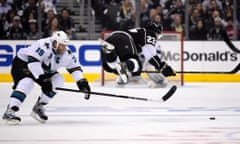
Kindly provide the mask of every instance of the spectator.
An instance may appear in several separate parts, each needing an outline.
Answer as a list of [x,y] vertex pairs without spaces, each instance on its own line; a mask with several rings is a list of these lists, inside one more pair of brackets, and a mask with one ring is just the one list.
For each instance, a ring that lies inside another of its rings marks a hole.
[[26,37],[26,35],[23,30],[21,24],[20,17],[18,16],[14,16],[12,25],[8,28],[7,33],[7,39],[16,40],[20,39],[19,40],[27,38]]
[[160,15],[158,14],[154,16],[153,21],[159,24],[162,24],[162,20]]
[[158,5],[156,8],[157,15],[159,15],[161,19],[160,21],[163,22],[164,21],[163,17],[164,19],[163,9],[161,5]]
[[27,39],[30,40],[37,40],[41,38],[41,32],[40,34],[37,30],[37,21],[34,19],[30,19],[29,22],[29,29],[27,33]]
[[165,9],[168,10],[169,10],[175,7],[176,5],[176,0],[167,0],[164,4]]
[[190,35],[189,33],[190,40],[207,40],[207,30],[205,28],[204,23],[202,19],[198,19],[197,22],[196,27],[194,27],[191,29],[190,30]]
[[120,29],[125,30],[133,28],[135,25],[135,11],[130,0],[124,0],[122,4],[122,6],[120,12]]
[[40,4],[41,8],[46,15],[49,10],[53,10],[53,11],[56,16],[57,13],[55,4],[57,3],[57,0],[42,0]]
[[194,8],[189,19],[189,28],[192,29],[195,27],[196,27],[197,21],[200,17],[200,15],[199,10],[195,8],[195,10]]
[[[220,19],[220,15],[219,11],[215,10],[214,10],[209,18],[208,18],[206,22],[207,26],[205,27],[210,28],[208,30],[214,27],[215,25],[215,18],[219,17]],[[221,24],[226,25],[226,24],[221,18]]]
[[14,18],[16,12],[14,11],[16,10],[11,9],[13,10],[10,10],[7,14],[7,20],[10,25],[13,21],[13,17]]
[[[27,0],[12,0],[11,4],[13,9],[15,9],[17,11],[21,11],[22,12],[25,7],[25,4]],[[8,1],[9,3],[9,0]]]
[[[29,17],[30,14],[33,14],[34,19],[37,19],[38,14],[37,16],[38,9],[36,5],[36,1],[34,0],[28,0],[27,7],[24,9],[22,18],[22,22],[25,26],[25,24],[28,25]],[[28,27],[23,27],[26,28]]]
[[197,0],[190,0],[188,1],[189,9],[190,10],[191,10],[195,8],[196,8],[198,3],[201,3],[201,1]]
[[148,12],[147,4],[146,0],[141,0],[140,3],[140,27],[144,27],[147,22],[149,21],[149,17]]
[[144,23],[142,23],[142,26],[145,27],[150,21],[154,21],[154,17],[158,14],[156,9],[155,8],[151,8],[151,10],[150,8],[148,13],[146,13],[146,17]]
[[42,31],[46,31],[48,28],[50,24],[50,21],[56,16],[53,11],[53,10],[50,9],[50,11],[49,9],[46,15],[46,18],[43,20],[42,25]]
[[226,20],[230,18],[231,20],[233,17],[233,9],[231,8],[227,8],[224,14],[225,21]]
[[229,8],[232,9],[233,5],[233,1],[231,0],[223,0],[222,3],[222,8],[224,13],[226,13],[226,12]]
[[213,25],[213,18],[212,20],[213,10],[211,9],[208,9],[204,10],[204,12],[203,19],[207,30],[209,30]]
[[0,0],[0,18],[2,14],[7,14],[11,9],[12,11],[12,7],[7,3],[7,0]]
[[50,21],[48,26],[44,32],[43,37],[48,37],[52,35],[52,34],[60,29],[59,26],[58,18],[56,17],[55,17],[50,20],[52,21]]
[[[100,21],[101,24],[103,24],[103,12],[107,5],[107,4],[106,0],[91,0],[92,7],[94,10],[95,14],[95,18]],[[79,5],[81,5],[81,4],[79,0]],[[81,25],[80,28],[81,29],[83,29]]]
[[75,31],[74,26],[74,22],[72,18],[71,18],[69,14],[69,10],[67,8],[63,8],[61,11],[61,13],[59,17],[58,16],[59,26],[60,30],[62,30],[67,33],[70,38],[71,39],[75,39],[74,34]]
[[183,6],[181,0],[176,0],[173,6],[175,6],[173,8],[169,9],[169,11],[167,15],[171,17],[173,20],[174,15],[176,15],[177,14],[181,16],[181,22],[183,22],[184,21],[185,11]]
[[156,14],[157,16],[157,10],[154,8],[153,8],[149,10],[149,21],[153,21],[153,20],[155,16]]
[[221,18],[222,16],[223,18],[223,14],[222,5],[220,4],[218,4],[216,0],[210,0],[210,6],[209,4],[208,9],[217,10],[219,13]]
[[233,22],[232,18],[227,18],[227,24],[225,28],[229,39],[232,40],[233,40],[234,36],[234,29]]
[[9,24],[7,20],[7,14],[3,13],[1,16],[0,23],[0,39],[5,39],[6,37],[6,32],[9,26]]
[[208,40],[224,40],[224,41],[228,46],[229,47],[232,49],[236,49],[236,48],[231,41],[228,36],[226,31],[223,27],[222,25],[221,18],[219,17],[217,17],[213,20],[215,20],[215,26],[211,29],[210,30],[208,34]]
[[161,6],[161,1],[163,0],[151,0],[153,7],[156,7]]
[[104,24],[103,22],[104,27],[108,30],[119,30],[120,28],[120,14],[121,6],[119,2],[117,1],[112,1],[107,7],[104,11]]
[[172,30],[178,32],[183,32],[184,30],[184,26],[182,24],[181,20],[181,16],[177,14],[175,16],[174,14],[172,25],[171,23],[170,30]]
[[203,17],[205,13],[203,9],[202,4],[203,3],[199,2],[197,4],[196,2],[196,7],[194,7],[198,10],[199,14],[199,17],[202,18]]
[[22,21],[24,31],[28,32],[27,31],[29,30],[30,26],[29,20],[33,19],[37,19],[37,17],[36,17],[34,12],[31,12],[27,15],[26,20],[28,21],[25,21],[25,18],[23,22]]
[[[205,10],[206,12],[208,8],[209,10],[209,6],[213,5],[213,7],[218,6],[216,7],[222,8],[221,2],[218,0],[203,0],[202,4],[204,12]],[[212,1],[216,1],[214,2],[211,4]]]

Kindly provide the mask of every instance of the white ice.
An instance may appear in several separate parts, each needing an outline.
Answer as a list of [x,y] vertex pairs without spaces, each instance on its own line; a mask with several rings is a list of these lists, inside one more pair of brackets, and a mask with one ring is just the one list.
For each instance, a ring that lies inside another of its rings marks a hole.
[[[92,95],[89,101],[83,99],[83,94],[79,93],[58,91],[57,95],[50,103],[47,107],[47,112],[49,119],[46,124],[41,124],[29,116],[33,105],[40,94],[40,90],[37,85],[27,97],[18,114],[23,118],[19,126],[10,126],[0,122],[0,144],[95,144],[240,144],[240,83],[186,83],[185,86],[179,86],[173,97],[164,103],[161,104],[157,103],[118,98],[106,97]],[[166,92],[168,88],[149,89],[147,88],[125,88],[103,87],[92,85],[92,91],[134,96],[135,97],[144,97],[153,99],[157,99]],[[12,83],[0,83],[0,115],[2,116],[8,103],[11,92]],[[74,83],[66,83],[64,87],[76,89],[77,88]],[[215,120],[209,120],[210,117],[215,117]]]

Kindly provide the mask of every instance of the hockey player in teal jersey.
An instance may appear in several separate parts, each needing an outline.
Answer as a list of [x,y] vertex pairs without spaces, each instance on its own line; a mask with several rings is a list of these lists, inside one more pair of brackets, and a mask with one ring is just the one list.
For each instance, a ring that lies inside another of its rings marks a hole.
[[[48,120],[48,116],[46,115],[44,106],[48,104],[51,99],[57,94],[54,88],[58,87],[62,87],[64,83],[64,77],[57,72],[58,68],[64,67],[72,76],[80,90],[90,92],[90,87],[87,80],[83,77],[83,73],[79,63],[75,57],[67,46],[69,39],[66,33],[62,31],[56,31],[51,37],[45,38],[38,40],[31,45],[25,48],[20,49],[17,54],[13,61],[11,72],[14,81],[13,90],[8,104],[7,109],[1,118],[8,124],[19,124],[21,119],[16,113],[27,96],[31,91],[36,82],[41,88],[42,94],[38,98],[36,103],[33,107],[31,115],[36,119],[42,123],[46,122]],[[85,98],[89,100],[90,93],[86,93]]]

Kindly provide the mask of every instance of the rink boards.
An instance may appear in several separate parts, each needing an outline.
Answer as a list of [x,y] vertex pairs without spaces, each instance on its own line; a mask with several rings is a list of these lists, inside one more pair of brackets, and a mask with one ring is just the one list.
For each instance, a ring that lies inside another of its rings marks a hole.
[[[179,42],[175,41],[161,41],[162,59],[167,62],[178,71],[181,71],[181,60],[183,63],[184,71],[197,72],[200,73],[188,73],[184,74],[184,81],[189,82],[240,82],[240,73],[238,72],[235,74],[217,74],[205,73],[208,72],[225,72],[227,73],[234,69],[240,62],[240,54],[235,53],[229,49],[225,43],[221,41],[214,41],[208,42],[204,41],[184,41],[184,50],[179,46]],[[84,71],[86,77],[90,82],[100,80],[101,66],[100,46],[98,41],[94,40],[92,41],[72,41],[69,47],[77,57]],[[11,82],[12,80],[10,73],[11,64],[14,56],[19,49],[24,48],[28,45],[35,41],[8,41],[0,41],[0,82]],[[64,75],[66,82],[72,82],[73,80],[69,74],[63,69],[59,71]],[[240,42],[235,41],[234,44],[240,48]]]

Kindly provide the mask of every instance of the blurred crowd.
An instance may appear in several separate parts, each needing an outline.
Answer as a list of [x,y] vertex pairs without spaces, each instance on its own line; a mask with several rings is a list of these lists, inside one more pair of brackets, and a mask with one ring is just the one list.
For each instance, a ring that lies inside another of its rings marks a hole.
[[[148,21],[155,21],[162,24],[164,29],[170,31],[183,32],[187,29],[189,33],[189,40],[217,40],[221,37],[216,34],[216,30],[220,29],[222,30],[226,30],[229,39],[233,39],[234,34],[233,17],[233,0],[187,0],[189,1],[181,0],[140,0],[140,8],[137,10],[140,14],[140,26],[144,26]],[[136,27],[135,26],[136,18],[136,0],[92,0],[95,2],[93,7],[97,13],[97,17],[102,21],[102,24],[105,29],[116,30],[122,30]],[[239,10],[237,9],[238,14],[238,22],[239,24],[240,17]],[[187,23],[185,19],[186,13],[188,14],[188,18]],[[240,39],[240,32],[237,33],[237,38]],[[240,4],[238,0],[237,8]],[[184,8],[188,4],[188,9]]]
[[[186,33],[186,29],[190,40],[218,40],[221,38],[217,34],[219,30],[225,30],[230,40],[234,38],[234,30],[237,31],[236,39],[240,39],[240,29],[238,24],[240,21],[240,1],[237,0],[237,22],[233,22],[233,15],[234,9],[233,0],[153,0],[139,0],[140,5],[136,11],[137,4],[135,0],[92,0],[92,8],[94,9],[96,18],[101,24],[104,30],[123,30],[133,28],[136,26],[136,13],[140,14],[139,24],[142,28],[148,21],[155,21],[163,25],[164,30],[169,31],[173,31]],[[37,39],[49,36],[56,30],[63,30],[68,33],[71,39],[76,39],[74,21],[70,14],[70,10],[66,8],[61,9],[61,11],[57,13],[56,6],[58,0],[0,0],[0,39]],[[237,24],[237,29],[234,29],[234,24]],[[188,19],[184,18],[188,15]],[[188,9],[185,8],[188,4]]]
[[23,39],[36,40],[43,37],[47,37],[57,30],[63,30],[68,33],[71,38],[74,39],[74,22],[70,15],[69,16],[70,12],[67,8],[63,8],[59,13],[57,13],[56,6],[57,0],[0,0],[0,39],[4,39],[19,40]]

